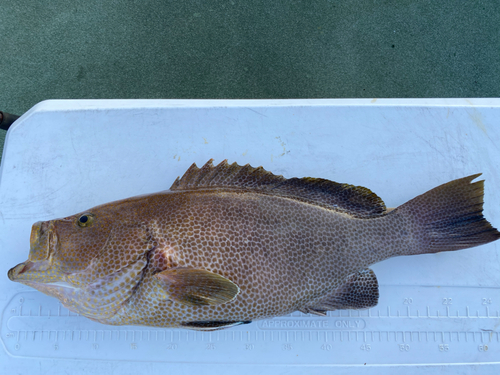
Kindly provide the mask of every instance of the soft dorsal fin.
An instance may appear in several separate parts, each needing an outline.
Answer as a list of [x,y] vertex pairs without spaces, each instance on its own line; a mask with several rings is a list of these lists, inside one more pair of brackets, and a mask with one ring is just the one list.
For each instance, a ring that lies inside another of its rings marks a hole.
[[226,160],[214,167],[211,159],[200,169],[194,163],[181,178],[177,178],[169,190],[174,191],[213,188],[238,188],[255,190],[263,193],[294,198],[340,212],[345,212],[359,218],[367,218],[386,214],[386,208],[384,202],[375,194],[367,188],[334,182],[324,179],[307,177],[286,179],[282,175],[278,176],[266,171],[262,167],[254,168],[249,165],[241,166],[235,163],[229,165]]

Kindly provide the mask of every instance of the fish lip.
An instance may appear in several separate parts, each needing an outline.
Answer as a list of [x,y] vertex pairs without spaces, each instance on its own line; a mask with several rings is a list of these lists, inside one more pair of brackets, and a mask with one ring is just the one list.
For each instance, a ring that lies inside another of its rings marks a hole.
[[11,268],[7,274],[10,280],[15,281],[19,281],[23,279],[25,279],[25,273],[32,270],[35,263],[31,262],[28,259],[26,262],[20,263],[16,266]]
[[[52,260],[53,256],[57,251],[59,247],[59,242],[55,226],[52,220],[49,222],[38,222],[34,224],[30,238],[30,250],[28,260],[15,266],[8,271],[8,278],[12,281],[24,283],[33,282],[32,277],[34,273],[46,271],[52,267]],[[46,237],[43,240],[46,250],[44,253],[45,258],[39,257],[33,254],[33,249],[39,241],[41,241],[42,236]]]
[[12,281],[17,281],[19,280],[18,275],[19,275],[26,271],[25,268],[26,268],[26,264],[25,263],[21,263],[12,268],[8,271],[8,278]]
[[54,221],[37,222],[33,225],[30,237],[30,250],[28,258],[29,261],[34,262],[44,261],[50,259],[52,255],[56,253],[59,247],[58,237]]
[[51,267],[51,262],[49,258],[48,260],[35,262],[28,260],[15,266],[8,271],[8,276],[11,281],[21,282],[28,281],[32,278],[33,273],[41,271],[42,272],[46,270]]
[[58,250],[60,245],[59,246],[58,235],[55,226],[53,225],[49,233],[48,234],[48,255],[47,259],[50,260],[54,254],[56,254]]

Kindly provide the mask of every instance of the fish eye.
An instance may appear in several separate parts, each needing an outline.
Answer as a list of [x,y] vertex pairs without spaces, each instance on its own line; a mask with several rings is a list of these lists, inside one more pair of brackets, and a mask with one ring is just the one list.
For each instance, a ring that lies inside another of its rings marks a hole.
[[94,220],[94,215],[92,214],[87,213],[82,215],[78,218],[77,224],[81,227],[86,227],[91,226]]

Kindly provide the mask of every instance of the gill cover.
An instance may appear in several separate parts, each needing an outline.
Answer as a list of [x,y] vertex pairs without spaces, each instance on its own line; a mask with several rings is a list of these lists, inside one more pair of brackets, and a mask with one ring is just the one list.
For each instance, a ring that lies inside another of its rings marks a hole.
[[99,256],[93,259],[87,269],[66,276],[69,285],[65,291],[65,297],[62,301],[66,307],[83,315],[96,320],[107,319],[113,316],[123,303],[131,297],[143,276],[143,271],[147,265],[147,253],[155,247],[155,243],[150,236],[146,227],[141,224],[125,223],[117,227],[113,228],[106,243]]

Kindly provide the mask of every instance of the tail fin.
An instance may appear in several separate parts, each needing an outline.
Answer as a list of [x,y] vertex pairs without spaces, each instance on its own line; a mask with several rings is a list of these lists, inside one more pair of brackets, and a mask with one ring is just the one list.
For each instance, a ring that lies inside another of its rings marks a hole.
[[449,251],[474,247],[494,241],[500,238],[500,234],[482,215],[483,208],[484,180],[472,183],[480,174],[455,180],[437,187],[413,199],[392,211],[389,215],[401,214],[411,222],[415,235],[419,237],[418,242],[410,253],[414,254],[433,253],[443,251]]

